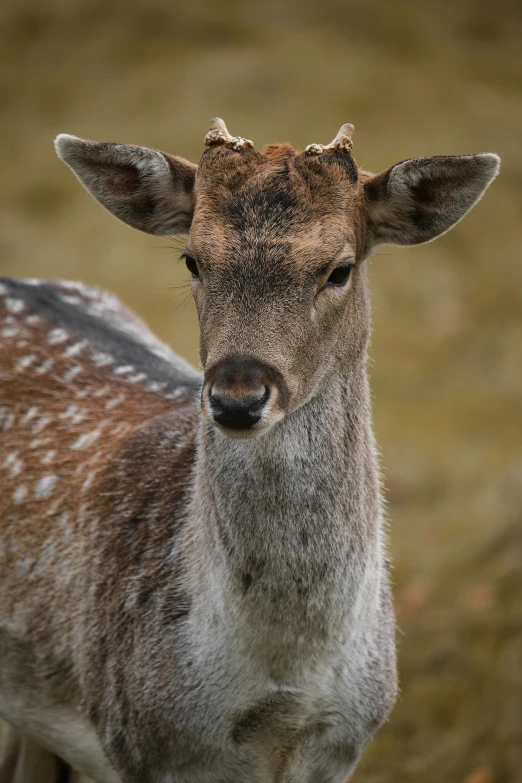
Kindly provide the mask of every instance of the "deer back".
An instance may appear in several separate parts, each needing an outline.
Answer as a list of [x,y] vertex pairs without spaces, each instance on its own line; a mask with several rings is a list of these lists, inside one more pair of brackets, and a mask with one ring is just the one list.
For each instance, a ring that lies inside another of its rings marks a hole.
[[[107,656],[111,633],[102,627],[105,619],[110,626],[111,609],[131,611],[133,602],[142,606],[154,588],[151,574],[157,575],[179,527],[193,469],[194,445],[200,380],[198,374],[177,357],[113,296],[76,283],[24,282],[2,279],[0,286],[0,381],[2,389],[0,412],[0,542],[0,579],[2,586],[0,641],[3,662],[0,684],[6,689],[21,687],[69,700],[82,684],[81,651],[88,650],[83,639],[106,634],[102,656]],[[36,653],[40,664],[33,665]]]

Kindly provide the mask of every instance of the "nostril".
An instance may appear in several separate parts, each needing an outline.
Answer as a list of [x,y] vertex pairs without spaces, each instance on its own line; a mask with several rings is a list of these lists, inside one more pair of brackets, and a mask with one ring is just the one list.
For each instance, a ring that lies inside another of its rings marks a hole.
[[216,391],[212,386],[209,391],[209,401],[214,413],[216,408],[222,408],[225,398],[225,396]]
[[221,392],[214,386],[209,389],[209,401],[213,418],[219,423],[225,426],[237,429],[247,428],[258,422],[261,417],[261,412],[270,397],[270,387],[264,386],[242,397],[231,397]]
[[270,391],[269,387],[265,386],[253,394],[249,396],[252,401],[250,408],[252,410],[257,410],[264,406],[268,400],[270,396]]

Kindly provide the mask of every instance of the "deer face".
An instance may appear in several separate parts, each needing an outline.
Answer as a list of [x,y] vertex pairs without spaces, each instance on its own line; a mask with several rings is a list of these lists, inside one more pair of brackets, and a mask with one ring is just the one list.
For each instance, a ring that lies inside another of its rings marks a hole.
[[247,140],[229,135],[223,122],[216,119],[206,139],[208,148],[197,167],[179,158],[146,148],[91,142],[59,135],[56,150],[95,198],[119,218],[134,227],[158,235],[189,234],[184,256],[189,271],[201,329],[200,354],[205,376],[202,398],[202,415],[232,437],[251,437],[262,433],[326,388],[333,373],[345,372],[364,360],[369,331],[369,311],[364,261],[381,243],[415,244],[431,240],[454,225],[472,207],[498,172],[499,158],[490,154],[407,160],[376,176],[359,170],[351,154],[351,126],[345,125],[330,145],[312,145],[301,154],[288,145],[271,146],[258,153]]
[[188,243],[185,251],[201,326],[200,353],[205,373],[203,409],[208,418],[237,433],[259,433],[312,397],[338,361],[356,360],[366,339],[368,314],[365,305],[364,276],[360,265],[364,243],[364,205],[360,196],[357,169],[350,154],[335,152],[322,156],[298,155],[289,147],[270,148],[263,155],[248,147],[238,151],[224,145],[209,148],[200,164],[196,185],[196,204]]

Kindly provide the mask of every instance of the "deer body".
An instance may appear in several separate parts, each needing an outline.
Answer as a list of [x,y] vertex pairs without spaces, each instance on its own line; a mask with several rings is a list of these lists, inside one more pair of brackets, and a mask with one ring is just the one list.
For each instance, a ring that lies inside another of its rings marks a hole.
[[[353,212],[380,198],[369,191],[365,201],[345,135],[293,168],[293,152],[269,153],[265,161],[245,140],[227,136],[217,127],[199,172],[188,262],[202,328],[203,378],[177,358],[113,297],[77,284],[3,280],[0,288],[2,459],[0,582],[0,715],[42,747],[103,783],[344,783],[376,728],[386,719],[396,696],[394,631],[366,370],[369,312],[365,264],[370,232]],[[194,208],[193,167],[185,161],[149,151],[98,144],[94,158],[68,158],[79,177],[111,211],[136,226],[159,234],[181,229]],[[307,267],[296,272],[301,282],[293,287],[287,260],[297,250],[300,258],[332,242],[328,255],[347,257],[344,223],[325,217],[328,230],[307,218],[295,192],[324,193],[332,171],[343,220],[351,214],[350,263],[309,275]],[[241,199],[229,201],[228,226],[242,221],[245,204],[252,203],[252,219],[225,240],[213,213],[204,168],[217,160],[213,189],[242,187]],[[0,769],[0,783],[58,783],[55,768],[36,778],[20,764],[14,774],[12,755]],[[141,200],[146,189],[133,181],[146,171],[149,202],[119,201],[124,188]],[[101,155],[113,170],[110,186],[92,175]],[[203,264],[212,245],[225,260]],[[166,188],[174,185],[171,207],[164,213]],[[339,183],[345,182],[351,198],[340,198]],[[335,330],[335,319],[344,321],[342,339]],[[316,294],[316,273],[326,281]],[[259,195],[259,166],[265,187]],[[307,290],[314,298],[310,317]]]
[[[15,419],[5,431],[4,502],[25,506],[24,536],[3,516],[8,526],[2,540],[11,553],[22,537],[22,548],[7,559],[4,614],[11,628],[3,642],[4,662],[13,650],[13,666],[2,666],[2,688],[15,694],[2,707],[2,715],[102,781],[116,779],[112,770],[104,777],[103,756],[116,757],[124,770],[123,780],[212,780],[243,780],[245,767],[252,781],[276,780],[280,766],[290,780],[309,776],[343,780],[372,730],[386,715],[394,696],[393,634],[380,525],[377,474],[369,429],[346,420],[345,407],[350,402],[354,421],[366,422],[367,392],[362,371],[330,393],[331,406],[315,399],[282,424],[284,437],[242,441],[228,440],[202,424],[197,462],[193,462],[196,431],[195,373],[186,372],[185,386],[150,392],[151,378],[134,381],[136,368],[119,373],[136,347],[123,331],[110,352],[87,336],[88,312],[78,327],[70,308],[87,309],[98,303],[96,291],[72,286],[4,281],[4,329],[12,329],[8,306],[17,308],[17,332],[2,343],[13,369],[33,354],[3,413]],[[42,701],[42,682],[27,681],[27,671],[40,669],[31,657],[20,674],[19,645],[33,647],[38,639],[45,658],[44,681],[56,671],[58,682]],[[71,753],[72,737],[89,736],[89,715],[95,716],[107,744],[84,760]],[[33,583],[33,602],[19,610],[20,577]],[[60,711],[53,705],[57,685],[64,691]],[[327,744],[344,746],[328,759]],[[51,455],[58,433],[63,440],[58,454]],[[47,735],[60,716],[60,728]],[[85,305],[66,303],[73,296]],[[35,713],[34,724],[24,714]]]

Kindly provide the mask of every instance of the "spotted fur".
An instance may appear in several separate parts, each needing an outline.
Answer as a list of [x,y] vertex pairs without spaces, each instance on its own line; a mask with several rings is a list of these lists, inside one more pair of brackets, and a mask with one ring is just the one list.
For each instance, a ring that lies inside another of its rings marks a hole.
[[[259,153],[247,140],[229,135],[222,124],[197,167],[158,151],[58,137],[57,150],[90,192],[111,212],[131,225],[158,235],[191,225],[187,250],[198,270],[192,284],[200,320],[203,378],[176,357],[112,296],[71,282],[0,281],[0,526],[0,714],[15,727],[0,774],[0,783],[17,783],[24,748],[40,762],[39,773],[26,773],[25,783],[59,783],[70,766],[107,783],[344,783],[376,729],[385,721],[396,697],[394,626],[366,367],[370,320],[365,260],[377,243],[428,241],[462,217],[497,172],[495,155],[407,161],[378,176],[359,170],[351,153],[351,125],[340,140],[300,153],[288,145],[273,145]],[[216,426],[209,403],[213,387],[233,399],[260,392],[269,400],[255,430]],[[338,264],[351,264],[351,277],[341,288],[327,282]]]

